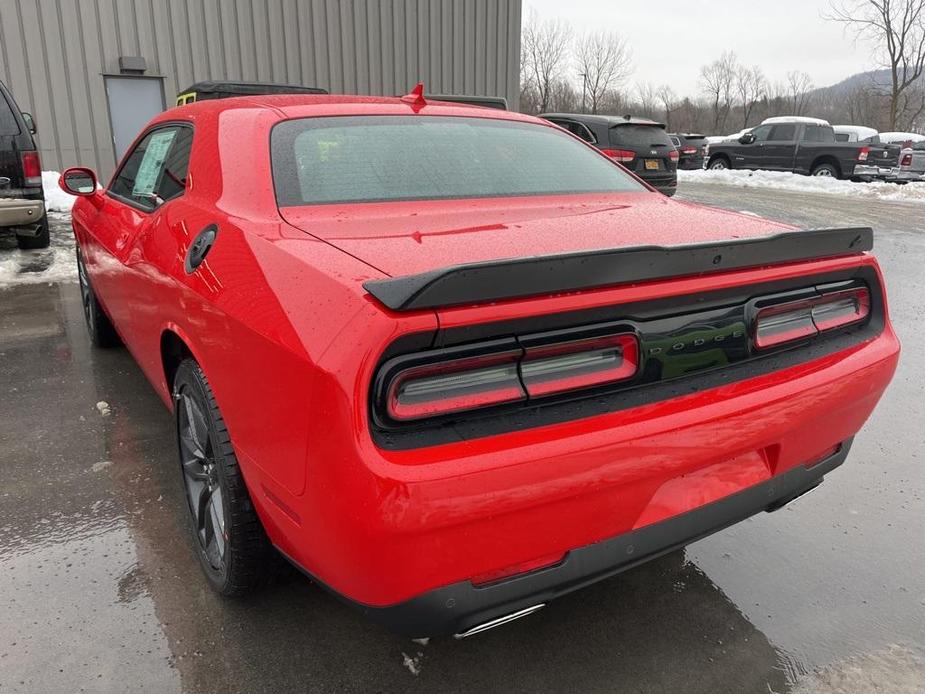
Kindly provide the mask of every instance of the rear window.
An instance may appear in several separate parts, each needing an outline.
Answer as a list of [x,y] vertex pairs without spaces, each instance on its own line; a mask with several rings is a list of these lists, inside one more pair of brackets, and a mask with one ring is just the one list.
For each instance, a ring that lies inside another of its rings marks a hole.
[[668,135],[664,129],[657,126],[653,126],[633,124],[611,126],[610,131],[610,145],[636,147],[671,146],[671,142]]
[[279,206],[291,206],[328,203],[467,198],[645,190],[617,165],[559,130],[541,125],[471,117],[416,116],[312,117],[282,122],[273,128],[271,146],[274,182]]
[[8,103],[4,95],[0,91],[0,135],[16,135],[20,134],[20,129],[11,107]]
[[706,136],[698,136],[694,137],[690,136],[685,136],[684,139],[685,143],[695,146],[699,146],[705,143],[706,139]]

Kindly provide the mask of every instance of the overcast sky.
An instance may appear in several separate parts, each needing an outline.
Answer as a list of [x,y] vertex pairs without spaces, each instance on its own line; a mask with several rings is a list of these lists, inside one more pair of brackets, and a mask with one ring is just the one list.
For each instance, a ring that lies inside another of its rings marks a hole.
[[829,86],[852,74],[876,67],[869,55],[869,46],[855,43],[841,26],[821,17],[828,6],[827,0],[774,0],[768,3],[748,0],[661,0],[657,2],[633,0],[523,0],[524,21],[536,10],[540,18],[558,17],[569,21],[577,32],[593,29],[614,30],[623,34],[633,51],[635,69],[630,82],[650,82],[655,85],[668,84],[680,95],[693,95],[697,92],[699,67],[719,57],[724,50],[734,50],[742,63],[761,65],[770,81],[783,80],[788,71],[798,69],[809,73],[816,86]]

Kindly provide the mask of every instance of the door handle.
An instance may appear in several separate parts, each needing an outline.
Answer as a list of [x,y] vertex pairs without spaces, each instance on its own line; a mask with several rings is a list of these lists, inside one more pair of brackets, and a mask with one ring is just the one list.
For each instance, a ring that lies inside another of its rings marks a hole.
[[187,274],[192,274],[205,259],[212,247],[216,239],[219,227],[215,224],[210,224],[197,234],[187,251],[185,262],[185,270]]

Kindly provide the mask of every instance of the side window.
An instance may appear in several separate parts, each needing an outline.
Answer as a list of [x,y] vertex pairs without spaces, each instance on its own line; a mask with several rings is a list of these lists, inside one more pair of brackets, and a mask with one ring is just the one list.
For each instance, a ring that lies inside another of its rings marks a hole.
[[751,132],[755,137],[755,142],[762,142],[768,140],[768,137],[771,130],[772,126],[768,125],[765,125],[754,128]]
[[185,190],[193,132],[191,128],[183,126],[170,126],[155,129],[146,135],[129,155],[110,186],[110,193],[148,211],[152,211],[165,202],[181,195]]
[[851,136],[847,133],[836,133],[835,137],[837,142],[849,142]]
[[779,124],[772,127],[767,140],[771,141],[789,142],[795,140],[796,132],[796,124]]
[[574,121],[557,120],[553,122],[563,128],[587,142],[592,143],[596,141],[593,135],[585,125]]
[[837,141],[837,136],[832,128],[818,125],[809,124],[805,126],[802,140],[808,142],[819,142],[821,143]]
[[2,92],[0,92],[0,135],[16,135],[20,134],[20,129],[11,107],[8,103]]

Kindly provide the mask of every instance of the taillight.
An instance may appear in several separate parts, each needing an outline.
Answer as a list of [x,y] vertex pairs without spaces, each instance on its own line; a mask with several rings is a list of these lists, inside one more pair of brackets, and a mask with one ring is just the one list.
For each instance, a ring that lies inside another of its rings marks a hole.
[[520,350],[413,367],[399,373],[389,386],[387,406],[389,416],[398,421],[411,420],[527,399],[519,377],[518,365]]
[[903,154],[900,164],[902,166],[911,166],[913,157],[911,152]]
[[396,421],[409,421],[526,400],[532,398],[608,384],[629,379],[635,375],[639,367],[639,348],[636,336],[632,334],[620,334],[532,346],[527,340],[527,348],[413,366],[398,372],[388,385],[386,393],[387,416]]
[[863,321],[870,315],[870,294],[868,288],[852,288],[798,301],[786,303],[761,309],[757,314],[755,321],[755,347],[762,349],[813,336],[821,332]]
[[674,149],[669,152],[669,157],[671,161],[676,162],[680,159],[680,154],[678,150]]
[[521,364],[521,371],[523,382],[530,397],[535,397],[611,383],[627,379],[635,375],[639,365],[639,350],[636,336],[629,334],[622,334],[527,349]]
[[636,158],[636,153],[630,150],[612,149],[605,149],[601,149],[602,153],[618,162],[625,163],[631,162]]
[[26,151],[21,153],[21,160],[25,186],[36,186],[42,184],[41,167],[40,158],[37,151]]
[[686,147],[682,148],[681,153],[689,155],[692,155],[697,153],[697,148],[693,147]]
[[859,148],[857,160],[861,162],[867,161],[870,153],[870,148],[866,146]]

